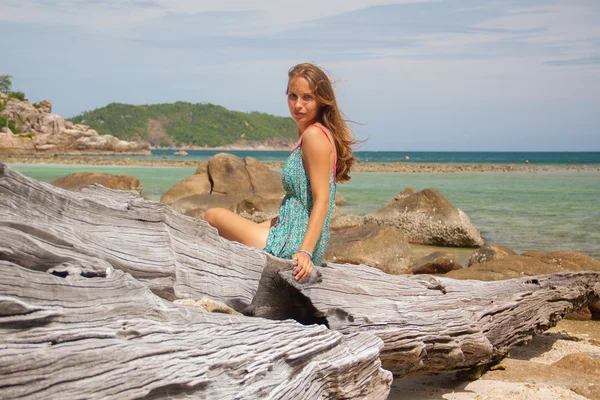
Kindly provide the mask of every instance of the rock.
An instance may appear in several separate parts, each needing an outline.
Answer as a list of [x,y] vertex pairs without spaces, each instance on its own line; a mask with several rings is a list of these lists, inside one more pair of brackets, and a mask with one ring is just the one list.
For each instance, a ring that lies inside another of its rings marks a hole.
[[500,245],[490,246],[492,245],[485,245],[476,251],[470,256],[468,265],[469,267],[476,264],[497,259],[501,259],[506,258],[513,255],[519,255],[511,249]]
[[325,257],[325,261],[332,261],[338,263],[365,264],[391,274],[405,274],[410,273],[409,267],[410,261],[408,256],[409,252],[409,245],[403,234],[396,228],[389,226],[381,226],[374,224],[364,224],[359,226],[343,229],[337,229],[331,232],[331,237]]
[[200,174],[204,174],[202,173],[208,174],[208,163],[203,161],[204,162],[201,162],[194,173],[195,175]]
[[261,222],[269,218],[276,216],[284,194],[280,174],[270,169],[254,158],[247,157],[243,160],[233,155],[222,153],[214,156],[207,162],[200,165],[193,176],[189,177],[178,183],[161,197],[161,202],[171,205],[177,210],[188,215],[201,218],[209,208],[220,207],[228,209],[257,222]]
[[281,175],[265,166],[262,162],[250,157],[246,157],[244,160],[247,172],[250,178],[250,182],[252,186],[252,190],[254,194],[264,198],[274,198],[280,201],[285,194],[281,181]]
[[93,184],[99,184],[109,189],[122,190],[130,190],[137,191],[140,195],[142,191],[142,186],[140,181],[137,178],[121,174],[113,175],[104,173],[81,172],[68,175],[57,179],[51,182],[52,185],[72,191],[78,191],[81,187]]
[[252,193],[253,189],[250,177],[243,160],[231,154],[219,153],[211,158],[208,162],[208,172],[213,184],[212,189],[212,193],[219,194],[229,194],[237,197],[242,198]]
[[502,280],[557,272],[578,271],[589,270],[600,271],[600,261],[581,253],[560,251],[546,253],[540,252],[533,252],[525,253],[521,256],[515,255],[474,265],[468,268],[449,272],[444,276],[456,279],[472,279],[486,281]]
[[480,233],[471,223],[467,215],[462,211],[451,204],[441,193],[434,189],[425,189],[419,193],[413,189],[405,189],[383,208],[366,216],[366,221],[384,225],[394,225],[403,232],[411,243],[456,247],[478,247],[484,244]]
[[41,112],[50,114],[52,111],[52,105],[50,101],[48,100],[44,100],[39,103],[39,105],[38,110]]
[[559,251],[545,252],[538,252],[532,251],[521,254],[526,257],[531,257],[556,265],[557,272],[562,271],[600,270],[600,260],[591,257],[583,253],[560,250]]
[[40,102],[38,109],[28,102],[10,98],[6,102],[5,108],[0,114],[18,122],[21,131],[33,135],[32,138],[19,136],[11,137],[4,135],[0,135],[0,153],[9,154],[37,154],[41,153],[68,154],[126,154],[147,155],[151,154],[148,144],[144,143],[131,142],[119,139],[109,135],[100,135],[88,126],[80,124],[74,124],[51,112],[52,104],[47,100]]
[[584,308],[577,310],[574,311],[566,315],[564,318],[567,319],[579,321],[587,321],[592,320],[592,314],[589,308],[588,307],[584,307]]
[[239,214],[253,220],[256,222],[261,222],[265,220],[270,216],[271,218],[277,216],[281,202],[281,198],[266,198],[254,195],[246,199],[244,199],[235,206],[234,211]]
[[184,214],[198,218],[202,218],[207,209],[218,207],[228,209],[233,211],[240,200],[226,195],[204,194],[196,194],[178,200],[170,205],[175,210]]
[[178,151],[174,153],[174,156],[189,156],[189,152],[188,154],[186,151],[180,150],[182,151]]
[[160,200],[163,203],[170,205],[180,200],[190,196],[197,195],[210,194],[211,188],[211,184],[207,173],[203,173],[201,174],[197,174],[187,177],[173,186],[173,187],[162,196]]
[[600,352],[591,354],[589,353],[581,353],[569,354],[553,364],[553,366],[569,370],[575,372],[579,372],[587,374],[591,374],[600,375]]
[[361,226],[365,224],[365,217],[349,214],[342,214],[335,209],[330,222],[330,226],[331,230],[344,229],[354,227]]
[[34,143],[32,139],[27,137],[22,137],[18,135],[13,134],[9,127],[4,126],[0,128],[0,153],[21,154],[29,154],[35,152],[35,148]]
[[457,261],[453,259],[446,253],[438,251],[417,260],[413,262],[412,271],[415,274],[444,274],[453,270],[458,270],[464,268]]
[[343,206],[347,205],[347,202],[345,198],[337,191],[336,190],[334,201],[336,206]]

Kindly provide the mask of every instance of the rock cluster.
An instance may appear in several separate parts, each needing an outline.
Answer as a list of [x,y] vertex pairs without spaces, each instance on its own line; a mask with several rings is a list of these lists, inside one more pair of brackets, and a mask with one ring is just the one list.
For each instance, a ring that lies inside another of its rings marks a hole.
[[21,133],[15,135],[8,126],[0,127],[0,153],[7,154],[66,154],[70,155],[103,154],[150,155],[149,144],[125,141],[110,135],[101,135],[89,126],[81,124],[74,124],[57,115],[52,113],[52,106],[49,100],[42,101],[37,107],[28,102],[9,97],[0,92],[0,102],[5,104],[4,109],[0,114],[16,122]]

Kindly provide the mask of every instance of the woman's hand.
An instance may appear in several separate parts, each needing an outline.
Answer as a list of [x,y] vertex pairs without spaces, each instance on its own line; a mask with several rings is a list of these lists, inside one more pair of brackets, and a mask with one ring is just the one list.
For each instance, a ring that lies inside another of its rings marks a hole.
[[294,276],[297,281],[301,282],[305,279],[311,275],[314,265],[309,255],[303,252],[298,252],[292,255],[293,260],[297,261],[298,264],[296,268],[294,268],[293,273]]

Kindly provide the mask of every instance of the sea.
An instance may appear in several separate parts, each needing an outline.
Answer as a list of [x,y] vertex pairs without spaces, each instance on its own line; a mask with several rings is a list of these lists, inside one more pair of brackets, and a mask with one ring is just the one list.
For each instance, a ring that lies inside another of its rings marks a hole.
[[[405,188],[436,188],[453,204],[467,214],[488,244],[507,246],[518,252],[565,250],[581,252],[600,260],[600,170],[585,169],[580,171],[497,172],[413,173],[375,172],[355,172],[348,183],[338,185],[338,190],[347,200],[348,205],[342,208],[342,212],[363,215],[381,208]],[[377,163],[470,164],[503,165],[523,165],[526,159],[530,165],[576,166],[581,165],[600,166],[600,152],[462,152],[360,151],[355,153],[361,162]],[[8,164],[25,175],[46,182],[72,173],[85,171],[127,174],[138,178],[143,186],[143,194],[153,200],[157,200],[176,183],[195,172],[195,167],[90,166],[82,165],[25,164]],[[185,161],[206,160],[219,152],[227,152],[242,157],[250,156],[262,161],[283,161],[290,153],[285,151],[249,151],[189,150]],[[154,150],[151,156],[128,156],[128,158],[161,159],[183,159],[172,154],[177,150]]]

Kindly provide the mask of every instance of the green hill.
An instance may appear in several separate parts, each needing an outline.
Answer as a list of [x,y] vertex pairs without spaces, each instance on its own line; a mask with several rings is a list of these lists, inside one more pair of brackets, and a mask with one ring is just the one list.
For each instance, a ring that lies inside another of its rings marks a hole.
[[284,138],[293,140],[297,138],[297,127],[292,119],[256,112],[245,113],[229,110],[221,106],[210,104],[195,104],[184,102],[149,105],[132,105],[112,103],[104,107],[83,113],[69,120],[75,123],[82,123],[90,126],[101,134],[109,134],[125,140],[146,140],[153,146],[171,146],[192,145],[213,147],[248,141],[263,141],[274,138]]

